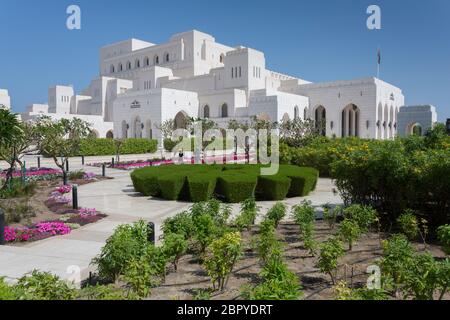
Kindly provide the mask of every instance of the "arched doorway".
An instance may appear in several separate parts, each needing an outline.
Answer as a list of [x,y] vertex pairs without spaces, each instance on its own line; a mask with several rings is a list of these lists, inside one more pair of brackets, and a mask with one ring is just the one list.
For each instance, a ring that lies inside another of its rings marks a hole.
[[177,113],[174,120],[175,124],[175,129],[186,129],[187,125],[187,114],[182,111],[181,111]]
[[393,129],[394,123],[394,108],[392,105],[389,110],[389,121],[388,125],[389,131],[389,138],[393,138],[394,136],[394,127]]
[[294,109],[294,118],[296,121],[299,117],[299,110],[298,106],[295,106]]
[[228,107],[226,103],[224,103],[221,108],[221,117],[223,118],[227,118],[228,116]]
[[308,108],[306,107],[305,106],[304,111],[303,120],[306,121],[308,117]]
[[341,119],[341,129],[342,137],[351,136],[359,137],[360,133],[360,111],[357,106],[353,104],[349,104],[343,109]]
[[208,105],[205,105],[203,109],[203,118],[210,118],[210,109]]
[[114,137],[113,131],[111,130],[109,130],[106,134],[106,138],[109,139],[113,139]]
[[317,107],[315,111],[315,126],[318,133],[319,134],[323,136],[326,136],[326,109],[322,106],[321,105]]
[[127,137],[128,139],[128,123],[127,125],[126,121],[122,121],[122,138],[126,139]]
[[136,117],[134,123],[133,127],[134,129],[134,137],[137,138],[142,138],[142,133],[143,125],[139,117]]
[[388,122],[389,124],[389,110],[387,104],[386,104],[384,108],[384,119],[383,123],[384,137],[386,139],[390,138],[389,137]]
[[381,102],[378,106],[377,115],[377,124],[376,122],[377,128],[377,137],[378,139],[382,139],[383,137],[382,122],[383,124],[383,108]]
[[408,135],[421,136],[423,135],[423,131],[422,127],[420,123],[411,123],[408,127],[407,125],[407,130],[406,134]]

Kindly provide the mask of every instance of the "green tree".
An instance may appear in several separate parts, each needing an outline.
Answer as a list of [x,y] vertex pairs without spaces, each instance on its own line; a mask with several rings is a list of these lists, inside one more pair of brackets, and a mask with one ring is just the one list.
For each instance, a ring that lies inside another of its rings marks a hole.
[[52,158],[57,166],[62,170],[64,179],[66,181],[67,174],[65,165],[69,157],[81,154],[80,152],[81,141],[89,136],[90,128],[88,123],[78,118],[68,119],[63,119],[55,121],[48,117],[40,117],[36,124],[37,133],[39,136],[40,148],[43,153],[44,154]]

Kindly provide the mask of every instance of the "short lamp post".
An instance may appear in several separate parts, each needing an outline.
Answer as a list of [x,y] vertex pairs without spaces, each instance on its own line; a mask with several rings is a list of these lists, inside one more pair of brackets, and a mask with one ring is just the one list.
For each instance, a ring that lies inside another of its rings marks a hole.
[[78,187],[77,185],[73,185],[72,188],[72,202],[73,206],[72,206],[74,210],[78,210]]

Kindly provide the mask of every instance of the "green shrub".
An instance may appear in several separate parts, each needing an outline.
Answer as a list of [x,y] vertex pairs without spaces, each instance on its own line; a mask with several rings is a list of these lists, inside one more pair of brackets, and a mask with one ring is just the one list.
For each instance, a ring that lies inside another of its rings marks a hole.
[[334,286],[336,284],[336,280],[338,264],[338,259],[343,256],[344,256],[345,252],[341,241],[335,237],[329,239],[320,245],[320,252],[318,260],[315,267],[318,267],[322,273],[325,273],[329,275]]
[[17,289],[21,294],[20,300],[73,300],[76,296],[76,290],[70,287],[67,282],[63,281],[59,277],[46,272],[40,272],[34,269],[31,273],[20,278],[16,286]]
[[170,233],[164,235],[163,250],[166,257],[173,263],[174,268],[176,272],[178,267],[178,262],[181,257],[186,251],[188,247],[188,243],[183,234],[178,234]]
[[377,215],[377,211],[369,206],[365,206],[356,204],[348,207],[343,210],[343,216],[348,219],[356,223],[362,233],[368,232],[371,226],[378,220]]
[[[81,141],[80,151],[80,155],[89,156],[114,155],[116,154],[116,150],[113,139],[99,138],[93,139],[86,139]],[[158,143],[157,140],[153,140],[137,138],[129,138],[124,140],[120,150],[120,154],[138,154],[153,153],[157,151],[157,147]]]
[[139,192],[146,196],[159,196],[161,192],[158,182],[158,176],[156,172],[150,171],[133,171],[131,174],[131,178],[135,189]]
[[235,264],[242,253],[242,240],[240,235],[237,231],[225,234],[220,238],[212,242],[208,248],[204,261],[204,266],[213,283],[214,289],[224,290],[228,281],[229,276],[231,273]]
[[69,180],[76,180],[83,179],[85,175],[85,172],[82,170],[78,170],[76,171],[72,171],[68,173],[68,176]]
[[323,207],[323,217],[324,221],[326,221],[329,226],[331,230],[333,230],[337,221],[337,216],[343,212],[343,210],[341,206],[337,206],[333,208],[331,208],[327,205],[326,205],[324,206]]
[[97,266],[100,277],[114,281],[118,278],[118,276],[123,274],[127,267],[129,262],[134,259],[138,259],[144,254],[151,243],[148,240],[148,234],[149,230],[146,222],[142,220],[130,225],[119,225],[111,236],[107,240],[105,245],[101,250],[100,255],[93,259],[92,263]]
[[20,293],[15,287],[15,286],[7,284],[2,276],[1,278],[0,276],[0,301],[9,300],[16,300],[20,298]]
[[446,254],[450,255],[450,225],[443,225],[438,228],[438,238],[443,247],[443,248],[446,253]]
[[291,179],[287,177],[279,175],[275,175],[273,176],[259,176],[258,179],[258,184],[257,182],[258,187],[256,191],[258,195],[261,199],[268,200],[281,200],[285,199],[290,189],[291,183]]
[[248,199],[247,199],[241,203],[240,213],[236,218],[234,222],[234,225],[241,231],[245,229],[250,230],[251,226],[255,225],[254,224],[260,208],[256,205],[256,202],[254,198],[250,198]]
[[121,288],[117,288],[113,285],[100,285],[99,284],[92,286],[90,285],[82,289],[78,293],[78,299],[83,300],[123,300],[134,299],[134,295],[126,294]]
[[285,204],[280,202],[278,203],[277,203],[271,208],[269,210],[266,217],[268,219],[274,220],[275,228],[277,228],[280,222],[286,215],[286,211],[287,209]]
[[231,203],[238,203],[250,198],[254,198],[257,181],[257,176],[238,174],[233,173],[220,176],[218,180],[218,184],[221,195],[224,195],[224,200]]
[[182,196],[182,192],[186,182],[186,177],[175,173],[171,175],[165,175],[157,179],[158,181],[159,187],[161,191],[161,195],[164,199],[171,200],[179,200]]
[[358,224],[354,221],[347,218],[346,218],[341,222],[339,230],[339,234],[343,240],[347,242],[349,246],[349,250],[351,251],[353,246],[353,243],[358,240],[358,239],[361,234],[361,230]]
[[245,299],[252,300],[295,300],[299,298],[302,293],[299,279],[294,272],[289,271],[285,263],[282,258],[282,252],[278,249],[274,249],[268,259],[261,273],[261,275],[263,282],[255,287],[248,289],[244,289],[243,295]]
[[261,222],[259,229],[259,235],[256,241],[256,249],[258,253],[261,263],[265,264],[273,251],[277,250],[281,250],[281,242],[279,242],[275,234],[275,225],[273,220],[269,219],[266,219]]
[[152,287],[160,283],[160,279],[165,280],[167,258],[162,248],[158,248],[150,245],[140,257],[135,257],[130,261],[128,261],[126,269],[124,273],[124,280],[130,285],[132,289],[139,297],[144,298],[150,294]]
[[184,235],[185,239],[189,239],[194,234],[195,230],[194,222],[193,221],[192,216],[188,211],[184,211],[172,217],[165,219],[162,225],[162,230],[164,234],[179,234]]
[[314,239],[314,226],[316,219],[315,211],[310,202],[304,200],[301,205],[297,205],[292,208],[292,215],[294,220],[299,226],[301,239],[303,240],[304,245],[305,249],[308,249],[313,256],[315,254],[315,250],[317,245]]
[[188,176],[187,181],[188,181],[189,191],[191,201],[196,202],[200,202],[209,200],[213,197],[217,179],[216,175],[207,173],[203,173],[205,174],[201,174],[190,176]]
[[193,218],[194,226],[194,232],[193,239],[198,243],[200,255],[205,252],[207,246],[212,242],[219,232],[219,231],[212,216],[206,213],[201,214]]
[[334,287],[335,299],[338,300],[359,300],[357,301],[366,300],[388,300],[389,296],[385,290],[381,289],[375,289],[361,288],[353,289],[348,287],[346,281],[341,281]]
[[406,210],[397,220],[398,225],[399,225],[402,232],[404,234],[408,237],[409,240],[413,240],[417,238],[419,236],[420,232],[419,222],[418,222],[417,218],[412,210]]
[[[194,202],[206,201],[214,196],[229,203],[237,203],[253,197],[257,194],[262,200],[283,199],[288,195],[296,196],[308,194],[314,188],[318,178],[318,174],[316,170],[309,168],[302,168],[290,165],[286,166],[281,166],[278,174],[274,176],[259,176],[262,165],[251,165],[229,164],[227,165],[185,165],[150,167],[139,169],[132,172],[131,176],[135,190],[147,196],[160,196],[165,199],[173,200],[177,199],[190,200]],[[186,180],[182,185],[183,176]]]

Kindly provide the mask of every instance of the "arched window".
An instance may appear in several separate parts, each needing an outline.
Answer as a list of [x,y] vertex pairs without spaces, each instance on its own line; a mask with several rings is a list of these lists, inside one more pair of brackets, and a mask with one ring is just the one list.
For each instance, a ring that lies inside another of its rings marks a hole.
[[378,139],[383,139],[383,133],[384,133],[382,124],[383,122],[383,107],[381,103],[379,103],[377,113],[377,124],[376,122],[377,130],[377,135]]
[[111,65],[110,68],[110,73],[114,73],[115,72],[115,68],[114,65]]
[[326,109],[322,106],[320,106],[316,108],[315,113],[315,124],[317,132],[321,135],[324,136],[326,135]]
[[131,68],[131,63],[132,62],[128,61],[126,66],[127,70],[130,70]]
[[221,110],[221,117],[223,118],[227,118],[228,116],[228,107],[226,103],[222,105]]
[[145,57],[144,60],[144,66],[149,66],[150,62],[148,57]]
[[298,119],[299,117],[299,110],[298,106],[295,106],[294,109],[294,119]]
[[121,72],[123,71],[123,67],[122,63],[119,63],[118,67],[118,71]]
[[203,117],[205,118],[209,118],[210,116],[210,109],[208,105],[205,105],[203,109]]
[[154,65],[158,65],[159,63],[159,57],[160,56],[156,55],[154,57]]
[[346,106],[342,112],[341,125],[341,131],[342,137],[349,136],[354,136],[359,137],[360,133],[360,123],[359,125],[360,112],[359,108],[355,104],[350,104]]
[[138,58],[135,62],[135,66],[136,70],[138,68],[140,68],[140,61]]
[[221,54],[219,59],[220,63],[223,63],[224,59],[224,54]]
[[169,63],[170,57],[169,53],[165,53],[164,57],[164,61],[167,63],[168,61]]
[[178,129],[186,129],[187,123],[187,118],[188,118],[186,113],[182,111],[181,111],[177,113],[174,120],[175,124],[175,128]]

